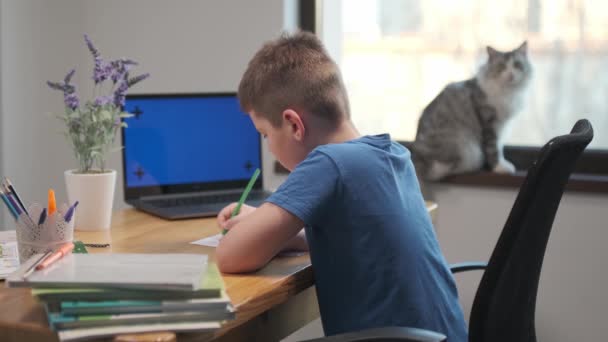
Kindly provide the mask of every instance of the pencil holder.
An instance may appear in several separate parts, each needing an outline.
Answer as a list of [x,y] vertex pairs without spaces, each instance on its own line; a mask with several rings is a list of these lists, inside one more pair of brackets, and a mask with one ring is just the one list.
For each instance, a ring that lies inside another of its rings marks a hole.
[[68,213],[69,209],[68,205],[64,204],[59,205],[55,212],[41,220],[41,214],[44,216],[42,207],[38,204],[33,204],[27,208],[29,215],[25,213],[21,213],[17,221],[17,227],[16,232],[20,262],[22,263],[29,259],[32,255],[39,253],[45,253],[55,249],[65,243],[72,242],[73,238],[75,208],[72,208],[71,213]]

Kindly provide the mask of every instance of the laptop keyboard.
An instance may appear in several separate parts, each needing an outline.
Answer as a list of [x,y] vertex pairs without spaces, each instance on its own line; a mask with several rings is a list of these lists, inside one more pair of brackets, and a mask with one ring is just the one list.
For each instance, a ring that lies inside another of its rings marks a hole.
[[[178,207],[222,203],[237,202],[240,198],[240,194],[222,194],[220,195],[210,195],[186,197],[173,198],[152,200],[148,200],[145,202],[151,204],[154,206],[164,208]],[[249,200],[258,199],[263,196],[259,194],[251,193],[248,198]]]

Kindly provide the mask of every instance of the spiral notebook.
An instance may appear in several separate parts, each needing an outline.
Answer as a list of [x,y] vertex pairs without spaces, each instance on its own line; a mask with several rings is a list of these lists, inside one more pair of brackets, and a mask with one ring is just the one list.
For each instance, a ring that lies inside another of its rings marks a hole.
[[200,288],[207,266],[208,259],[206,255],[194,254],[70,254],[52,265],[48,268],[32,273],[27,279],[23,279],[23,273],[42,255],[36,254],[26,262],[16,271],[7,277],[7,285],[11,287],[80,288],[86,287],[109,288],[133,288],[155,290],[175,290],[194,291]]

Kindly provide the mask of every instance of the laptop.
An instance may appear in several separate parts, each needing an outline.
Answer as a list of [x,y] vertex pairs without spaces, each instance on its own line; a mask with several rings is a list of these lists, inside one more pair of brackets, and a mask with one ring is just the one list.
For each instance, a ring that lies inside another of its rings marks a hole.
[[264,191],[260,135],[247,115],[240,110],[236,93],[200,93],[196,94],[171,94],[127,95],[124,109],[134,116],[122,120],[129,126],[121,130],[125,202],[140,210],[167,219],[181,219],[217,215],[221,209],[230,203],[238,201],[250,178],[258,167],[262,171],[246,201],[250,205],[259,206],[270,193]]

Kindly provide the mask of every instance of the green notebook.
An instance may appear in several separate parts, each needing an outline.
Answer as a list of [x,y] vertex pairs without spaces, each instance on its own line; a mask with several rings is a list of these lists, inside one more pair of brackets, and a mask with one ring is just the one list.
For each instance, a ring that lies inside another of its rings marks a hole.
[[151,313],[191,311],[218,310],[225,309],[230,304],[230,300],[225,296],[218,298],[211,298],[163,301],[137,301],[129,300],[107,301],[79,301],[75,302],[69,301],[61,302],[58,310],[49,309],[50,312],[56,312],[65,315],[110,315],[128,313]]
[[54,330],[113,326],[124,325],[153,324],[193,322],[219,322],[234,319],[235,315],[234,311],[230,305],[224,305],[223,308],[203,310],[201,311],[189,311],[162,313],[145,313],[106,315],[66,315],[59,313],[48,313],[49,326]]
[[205,272],[201,278],[200,283],[200,289],[195,291],[171,290],[124,289],[94,288],[36,288],[32,289],[32,294],[40,300],[51,305],[51,309],[56,309],[53,305],[58,305],[62,302],[73,301],[106,301],[129,300],[151,301],[168,300],[183,300],[201,298],[220,298],[224,289],[224,285],[222,277],[217,267],[214,263],[208,263]]

